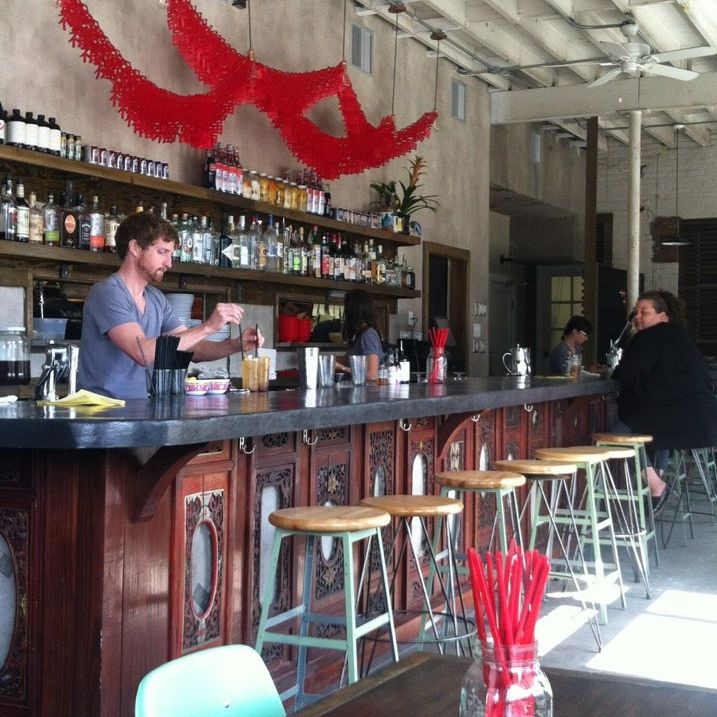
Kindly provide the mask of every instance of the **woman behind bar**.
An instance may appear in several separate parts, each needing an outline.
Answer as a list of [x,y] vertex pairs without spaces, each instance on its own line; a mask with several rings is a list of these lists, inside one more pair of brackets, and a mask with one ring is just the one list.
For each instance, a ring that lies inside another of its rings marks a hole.
[[[343,336],[344,340],[349,346],[349,351],[345,360],[348,364],[348,355],[366,355],[366,381],[377,381],[379,364],[384,354],[381,337],[376,327],[376,320],[375,311],[372,299],[366,291],[359,289],[355,289],[347,292],[344,298],[344,317]],[[337,362],[336,367],[345,373],[350,373],[350,368],[343,364]]]
[[550,374],[562,374],[566,373],[566,363],[568,359],[575,355],[582,356],[582,347],[588,340],[593,328],[591,323],[582,316],[577,315],[570,318],[563,331],[561,342],[552,351],[550,357]]
[[611,376],[621,384],[617,401],[620,423],[615,428],[626,432],[652,434],[655,453],[652,466],[646,472],[655,510],[662,509],[670,493],[660,476],[666,467],[670,448],[701,448],[717,445],[717,402],[714,397],[703,357],[683,326],[681,301],[670,292],[657,290],[643,292],[636,302],[634,323],[637,332],[624,351],[622,359]]

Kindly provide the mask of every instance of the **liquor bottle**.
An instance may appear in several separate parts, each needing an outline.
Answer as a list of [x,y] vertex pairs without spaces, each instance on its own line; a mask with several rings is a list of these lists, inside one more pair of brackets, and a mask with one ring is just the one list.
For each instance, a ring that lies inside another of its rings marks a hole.
[[73,185],[71,181],[67,181],[63,199],[60,200],[62,205],[60,230],[61,234],[61,245],[65,247],[77,247],[79,244],[79,232],[78,215],[74,206],[74,200]]
[[254,217],[254,221],[252,225],[252,233],[255,241],[256,261],[254,268],[262,271],[266,270],[267,256],[267,248],[266,239],[262,230],[262,221]]
[[207,227],[206,220],[206,216],[202,216],[198,219],[195,215],[192,218],[192,255],[190,261],[201,264],[204,264],[204,233]]
[[321,250],[321,277],[324,279],[332,278],[332,258],[330,252],[330,246],[328,234],[324,233],[322,237]]
[[4,109],[1,102],[0,104],[0,145],[5,144],[6,138],[6,133],[7,113]]
[[37,139],[37,148],[40,152],[49,153],[50,149],[50,129],[49,124],[45,119],[45,114],[38,114],[37,121],[38,130]]
[[386,263],[383,254],[382,249],[382,245],[378,245],[377,248],[376,273],[375,278],[375,284],[381,285],[385,283],[386,277]]
[[172,216],[171,222],[178,234],[178,239],[175,245],[172,255],[172,260],[177,262],[181,261],[181,257],[182,239],[180,232],[181,226],[179,219],[179,215],[175,213]]
[[280,243],[277,231],[274,224],[274,220],[272,215],[268,215],[266,228],[264,232],[263,240],[266,248],[266,254],[265,271],[277,272],[280,271],[280,265],[278,247]]
[[28,111],[25,114],[25,123],[26,127],[25,132],[25,148],[32,150],[38,150],[38,124],[34,117],[32,112]]
[[334,280],[341,280],[343,276],[342,258],[340,248],[340,238],[337,233],[334,237],[333,260],[333,276]]
[[98,196],[92,196],[92,204],[88,212],[90,221],[89,246],[90,251],[97,252],[104,252],[106,243],[105,228],[105,216],[104,212],[99,205]]
[[284,250],[285,246],[284,242],[285,224],[285,219],[282,217],[282,227],[281,232],[276,224],[275,227],[277,243],[276,245],[277,259],[277,266],[276,271],[280,273],[284,271]]
[[398,354],[400,383],[404,383],[406,384],[410,382],[410,376],[411,370],[410,362],[405,353],[403,341],[402,338],[399,342],[399,350]]
[[193,254],[193,227],[191,222],[187,213],[183,213],[181,220],[179,233],[181,245],[180,261],[185,262],[191,262]]
[[211,189],[216,189],[216,163],[215,148],[207,149],[205,158],[204,171],[204,185]]
[[218,264],[218,246],[219,240],[218,235],[213,231],[212,217],[203,217],[203,246],[204,256],[203,263],[213,266]]
[[26,132],[26,126],[24,117],[21,114],[19,109],[15,108],[8,119],[6,129],[6,144],[21,148],[25,148]]
[[324,216],[329,217],[333,217],[333,208],[331,198],[331,194],[327,187],[326,191],[324,193],[325,202],[324,211]]
[[160,218],[164,220],[168,220],[168,212],[167,214],[168,209],[167,202],[162,202],[160,206]]
[[219,251],[218,262],[220,267],[228,268],[232,266],[230,257],[224,253],[232,243],[232,234],[234,231],[234,215],[225,215],[224,225],[219,237]]
[[16,233],[16,225],[17,213],[15,203],[12,192],[12,180],[6,176],[4,183],[4,188],[2,198],[0,205],[0,239],[11,241],[15,241]]
[[299,264],[299,275],[304,276],[308,275],[309,246],[304,236],[304,228],[300,226],[299,233],[299,258],[300,256]]
[[16,209],[16,233],[15,240],[26,244],[29,240],[30,216],[30,208],[24,196],[24,184],[18,180],[16,191],[15,201]]
[[62,133],[59,125],[54,117],[50,117],[48,121],[50,136],[50,153],[56,156],[61,156],[61,143]]
[[43,212],[37,205],[35,192],[31,192],[29,196],[29,232],[28,243],[42,244],[43,240]]
[[51,246],[59,246],[60,242],[60,210],[54,203],[54,195],[49,192],[47,202],[43,208],[43,234],[45,244]]
[[108,253],[116,253],[116,232],[123,218],[118,213],[116,205],[111,205],[109,212],[105,217],[104,225],[105,231],[105,248]]
[[310,275],[316,278],[321,278],[322,274],[322,259],[321,242],[318,231],[318,227],[316,225],[312,228],[311,245],[311,270]]
[[74,160],[75,152],[75,137],[73,134],[67,133],[66,136],[65,155],[67,159]]
[[90,209],[86,204],[83,194],[77,194],[74,208],[77,213],[78,235],[77,247],[84,250],[90,250],[90,245],[91,224]]
[[251,239],[250,234],[246,227],[246,218],[244,215],[240,215],[239,220],[239,226],[237,230],[236,238],[239,248],[239,259],[238,266],[243,269],[251,269]]

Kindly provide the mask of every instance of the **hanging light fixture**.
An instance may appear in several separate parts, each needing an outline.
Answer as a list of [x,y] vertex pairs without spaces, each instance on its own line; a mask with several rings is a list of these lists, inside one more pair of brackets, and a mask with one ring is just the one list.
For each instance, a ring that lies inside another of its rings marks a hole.
[[679,132],[684,128],[684,124],[675,124],[673,127],[675,134],[675,230],[674,235],[669,236],[661,241],[662,246],[672,246],[677,247],[689,245],[691,243],[680,236],[680,220],[678,208],[679,165]]

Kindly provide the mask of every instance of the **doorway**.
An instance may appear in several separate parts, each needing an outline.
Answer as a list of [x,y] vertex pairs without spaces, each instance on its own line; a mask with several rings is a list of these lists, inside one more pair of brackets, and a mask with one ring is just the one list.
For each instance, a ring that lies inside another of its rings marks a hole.
[[469,351],[467,325],[467,307],[469,303],[469,295],[467,282],[470,251],[429,242],[423,242],[423,264],[422,309],[424,338],[428,338],[428,328],[447,324],[450,328],[449,342],[446,353],[449,361],[449,371],[467,371]]
[[511,346],[515,345],[517,337],[516,330],[516,286],[512,276],[490,275],[489,304],[493,318],[489,325],[489,372],[491,376],[504,376],[506,372],[502,359],[503,355]]

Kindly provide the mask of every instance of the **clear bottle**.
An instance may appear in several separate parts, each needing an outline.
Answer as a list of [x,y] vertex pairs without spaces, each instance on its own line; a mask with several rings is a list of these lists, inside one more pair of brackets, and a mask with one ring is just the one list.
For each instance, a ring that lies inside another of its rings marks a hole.
[[16,217],[16,210],[12,193],[10,177],[6,177],[3,182],[2,193],[0,200],[0,240],[5,240],[14,241],[15,237]]
[[501,646],[497,655],[491,642],[481,642],[474,652],[475,658],[464,677],[460,695],[459,717],[485,717],[509,715],[530,715],[534,717],[553,717],[553,701],[552,690],[547,678],[541,669],[537,656],[537,644]]
[[1,102],[0,105],[0,145],[5,144],[6,138],[7,113],[4,109]]
[[123,218],[118,213],[116,205],[112,205],[109,212],[105,217],[105,248],[108,253],[116,253],[116,232]]
[[239,258],[238,267],[244,269],[251,269],[251,264],[252,252],[250,232],[246,229],[246,217],[240,214],[239,221],[239,225],[237,231],[236,242],[239,248]]
[[192,219],[192,256],[190,261],[201,264],[205,263],[204,248],[204,234],[207,228],[207,221],[206,216],[201,216],[198,220],[195,215]]
[[178,232],[180,240],[180,262],[191,262],[193,253],[193,227],[190,221],[187,213],[183,213],[181,219]]
[[43,244],[43,212],[37,205],[35,192],[31,192],[29,196],[29,235],[28,239],[29,243],[39,244]]
[[266,270],[267,254],[267,246],[262,228],[262,221],[255,216],[252,223],[251,232],[255,245],[255,263],[253,264],[253,268],[262,271]]
[[44,241],[46,245],[55,246],[59,246],[60,242],[60,209],[54,202],[54,195],[49,192],[47,201],[43,208],[43,231]]
[[30,220],[30,208],[24,196],[24,184],[18,180],[16,191],[15,203],[16,207],[16,233],[15,240],[26,244],[29,240]]
[[267,225],[265,230],[263,239],[266,251],[265,271],[277,272],[281,271],[279,252],[278,248],[281,243],[274,223],[274,219],[272,215],[268,215],[267,220]]
[[202,217],[205,221],[206,227],[204,228],[203,239],[204,263],[210,266],[214,266],[218,265],[219,235],[213,230],[213,221],[211,217]]
[[92,198],[92,204],[88,211],[90,222],[89,249],[94,252],[104,252],[106,243],[105,228],[105,212],[100,208],[98,196],[94,195]]

